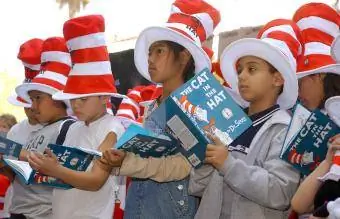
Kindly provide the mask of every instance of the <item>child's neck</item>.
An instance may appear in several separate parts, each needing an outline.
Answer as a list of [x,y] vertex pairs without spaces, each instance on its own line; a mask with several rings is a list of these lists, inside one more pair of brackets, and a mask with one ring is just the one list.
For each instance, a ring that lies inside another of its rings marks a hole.
[[161,102],[169,96],[170,96],[170,94],[178,88],[184,83],[183,79],[179,78],[172,78],[174,79],[170,79],[170,80],[163,83],[163,92],[161,97],[160,98],[160,102]]
[[56,113],[56,114],[52,120],[51,118],[51,121],[47,124],[51,124],[64,118],[67,116],[66,110],[64,111],[63,111]]
[[102,111],[95,115],[89,119],[85,121],[85,125],[88,126],[92,123],[96,121],[105,115],[106,115],[107,111],[106,113],[106,109]]
[[248,116],[255,115],[253,114],[259,113],[274,106],[276,103],[276,101],[274,101],[268,98],[269,99],[264,99],[256,101],[250,103],[248,111]]
[[28,122],[31,126],[35,126],[36,125],[40,123],[38,121],[34,119],[29,119],[28,117]]

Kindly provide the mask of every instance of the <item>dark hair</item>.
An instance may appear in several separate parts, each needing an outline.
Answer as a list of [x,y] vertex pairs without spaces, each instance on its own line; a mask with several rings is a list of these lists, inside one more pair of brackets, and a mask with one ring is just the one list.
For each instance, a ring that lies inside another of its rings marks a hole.
[[339,96],[340,94],[340,75],[335,74],[331,73],[326,73],[326,75],[323,80],[324,97],[322,101],[319,106],[320,109],[324,109],[324,105],[327,99],[334,96]]
[[[186,82],[192,78],[195,74],[195,63],[193,58],[191,55],[190,59],[187,64],[185,68],[184,67],[183,78],[184,82]],[[181,45],[177,43],[170,41],[165,41],[165,42],[174,53],[175,60],[177,60],[179,57],[180,52],[181,52],[186,48]]]

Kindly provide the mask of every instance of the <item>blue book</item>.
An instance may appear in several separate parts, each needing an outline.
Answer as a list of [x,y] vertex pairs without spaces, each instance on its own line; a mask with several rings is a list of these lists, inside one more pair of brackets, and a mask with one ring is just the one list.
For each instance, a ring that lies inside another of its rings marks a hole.
[[5,156],[6,157],[14,159],[18,159],[19,156],[22,149],[23,145],[16,142],[0,136],[0,154]]
[[205,69],[172,93],[158,108],[151,113],[150,118],[151,122],[157,127],[161,129],[165,129],[169,134],[179,142],[178,151],[182,153],[195,168],[201,167],[205,158],[206,146],[211,142],[206,133],[217,136],[227,146],[232,142],[252,125],[252,121],[250,119],[228,93],[224,87],[218,82],[208,69]]
[[116,144],[116,148],[119,149],[137,154],[144,158],[151,157],[160,157],[169,155],[176,150],[176,143],[172,141],[170,137],[163,135],[158,135],[142,127],[135,124],[131,124],[117,142]]
[[294,114],[285,141],[280,158],[289,163],[295,168],[300,171],[302,175],[308,175],[325,159],[327,152],[329,139],[340,132],[340,128],[327,116],[319,110],[317,109],[311,112],[304,108],[302,105],[298,105],[294,112]]
[[[58,145],[52,144],[47,145],[57,157],[60,164],[70,169],[78,171],[86,171],[92,160],[96,158],[101,157],[102,153],[95,150],[84,148]],[[10,166],[17,175],[22,182],[28,185],[31,184],[36,184],[53,187],[59,188],[68,189],[72,188],[72,186],[63,182],[62,180],[49,176],[47,176],[36,171],[31,168],[28,162],[10,159],[3,159],[7,165]]]

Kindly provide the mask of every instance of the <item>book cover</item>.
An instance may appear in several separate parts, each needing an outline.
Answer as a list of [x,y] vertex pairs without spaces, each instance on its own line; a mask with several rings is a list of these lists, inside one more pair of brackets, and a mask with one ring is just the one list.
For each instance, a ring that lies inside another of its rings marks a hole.
[[0,154],[4,155],[4,157],[13,158],[11,159],[16,159],[19,157],[21,150],[23,146],[23,145],[11,140],[4,137],[0,136]]
[[150,120],[159,127],[164,129],[180,142],[180,151],[189,161],[193,167],[197,168],[201,166],[205,158],[206,145],[211,142],[205,133],[209,133],[218,137],[226,146],[231,143],[252,125],[252,121],[232,98],[225,89],[206,68],[175,91],[155,110],[150,114]]
[[322,160],[324,160],[328,149],[328,142],[329,138],[339,133],[340,133],[340,129],[329,117],[324,114],[319,110],[314,110],[310,115],[307,120],[299,130],[297,134],[292,138],[283,152],[281,158],[291,164],[295,168],[300,171],[304,175],[308,175],[319,165]]
[[131,124],[124,133],[121,137],[116,144],[116,149],[120,149],[137,154],[144,158],[151,157],[160,157],[169,155],[176,150],[176,143],[172,141],[170,137],[163,135],[158,135],[138,125]]

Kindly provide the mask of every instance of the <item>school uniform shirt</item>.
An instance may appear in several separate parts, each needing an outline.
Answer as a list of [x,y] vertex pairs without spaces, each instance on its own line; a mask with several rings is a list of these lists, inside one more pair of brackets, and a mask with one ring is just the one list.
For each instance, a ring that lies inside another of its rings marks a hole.
[[[90,191],[80,190],[75,188],[67,190],[58,189],[54,189],[52,202],[53,208],[53,219],[64,219],[68,218],[77,219],[107,219],[112,218],[114,203],[113,205],[114,193],[113,185],[114,183],[114,179],[111,175],[100,190],[94,192]],[[117,139],[124,133],[124,128],[117,118],[111,115],[107,114],[87,126],[84,122],[79,121],[71,125],[66,135],[64,145],[80,146],[83,147],[97,150],[106,137],[108,133],[112,132],[116,133]],[[89,165],[88,171],[90,171],[93,165]]]
[[[17,179],[13,182],[13,193],[12,202],[10,208],[10,213],[17,214],[21,214],[25,215],[29,219],[48,219],[52,217],[52,188],[44,186],[36,185],[26,185]],[[67,118],[63,118],[53,123],[48,124],[37,130],[31,131],[30,135],[28,139],[24,145],[24,148],[29,151],[44,151],[48,144],[52,143],[56,143],[56,140],[59,134],[59,128],[61,125]],[[21,135],[25,132],[21,133],[16,134]]]

